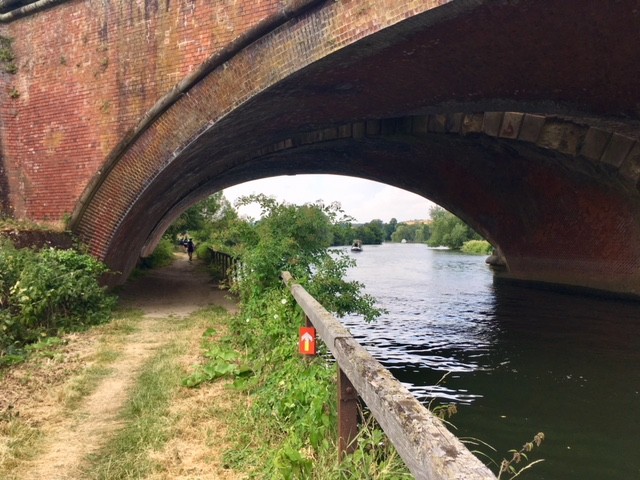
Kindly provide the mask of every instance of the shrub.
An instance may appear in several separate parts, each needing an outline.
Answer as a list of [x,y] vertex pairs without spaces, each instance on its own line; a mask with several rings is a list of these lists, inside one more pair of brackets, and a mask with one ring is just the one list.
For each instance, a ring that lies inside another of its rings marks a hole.
[[211,248],[211,244],[207,242],[202,242],[197,245],[195,251],[197,258],[207,263],[211,261],[212,257]]
[[[332,206],[312,205],[297,206],[281,203],[264,196],[250,196],[245,200],[259,203],[263,212],[263,220],[231,231],[234,239],[243,241],[236,251],[243,264],[242,276],[233,289],[240,294],[241,313],[232,319],[229,335],[224,341],[244,356],[214,345],[207,346],[209,362],[184,381],[190,387],[227,375],[235,378],[235,387],[252,395],[243,421],[251,425],[256,438],[238,440],[245,446],[227,454],[227,461],[245,461],[250,457],[255,478],[352,478],[351,473],[318,475],[321,470],[326,470],[326,458],[332,459],[330,469],[334,469],[337,414],[336,395],[336,365],[326,359],[326,350],[321,346],[321,355],[302,362],[298,353],[298,326],[304,325],[304,315],[280,280],[281,271],[287,270],[326,307],[338,315],[356,312],[370,321],[381,313],[373,298],[361,292],[361,284],[343,279],[346,271],[353,264],[349,256],[327,250],[331,242],[330,227],[334,212]],[[252,452],[245,445],[267,445]],[[361,450],[361,458],[371,458],[368,452]],[[376,462],[374,469],[381,471],[380,463]],[[389,478],[409,478],[400,474]],[[383,478],[373,475],[365,478]],[[354,462],[351,466],[361,467]]]
[[469,240],[462,245],[461,251],[465,253],[480,255],[490,255],[493,249],[491,244],[485,240]]
[[7,240],[0,242],[0,359],[6,354],[43,337],[54,335],[60,332],[106,321],[115,302],[99,284],[99,278],[107,272],[107,267],[89,255],[70,250],[62,250],[48,248],[38,252],[28,249],[17,249]]
[[175,246],[172,240],[168,237],[163,237],[152,254],[148,257],[142,259],[140,265],[141,268],[146,269],[158,268],[169,265],[173,261],[174,257]]

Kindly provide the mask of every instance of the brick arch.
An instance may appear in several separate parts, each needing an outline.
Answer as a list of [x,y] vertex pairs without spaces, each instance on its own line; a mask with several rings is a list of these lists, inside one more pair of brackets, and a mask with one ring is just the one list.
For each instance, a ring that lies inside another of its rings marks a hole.
[[[640,141],[636,131],[590,119],[511,112],[486,112],[415,116],[358,122],[296,135],[261,149],[257,155],[265,155],[259,162],[278,166],[280,175],[310,170],[358,176],[394,185],[430,199],[457,214],[497,247],[502,276],[637,295],[639,282],[640,250],[629,240],[640,233]],[[254,172],[258,165],[245,166],[246,172]]]
[[[593,77],[578,77],[586,64],[578,62],[567,72],[556,67],[569,61],[571,49],[548,56],[549,78],[534,76],[540,65],[524,66],[508,79],[496,78],[495,64],[471,74],[463,70],[451,78],[450,63],[461,65],[478,55],[469,21],[478,16],[491,33],[476,34],[475,40],[494,38],[506,19],[520,26],[531,19],[531,13],[514,5],[459,1],[434,10],[429,2],[407,2],[402,11],[392,10],[381,0],[361,12],[362,4],[329,2],[269,33],[225,62],[178,98],[126,148],[78,212],[74,228],[89,244],[95,254],[126,275],[142,250],[148,249],[174,216],[206,194],[249,179],[285,173],[318,172],[350,174],[383,181],[433,198],[476,225],[499,245],[506,245],[491,219],[464,206],[454,188],[438,191],[423,171],[423,185],[418,185],[410,168],[424,168],[424,164],[407,164],[404,178],[388,165],[410,153],[424,159],[428,148],[437,149],[441,163],[454,154],[468,154],[490,165],[502,165],[507,157],[523,169],[530,167],[521,159],[538,158],[548,168],[536,170],[536,186],[543,192],[545,179],[554,179],[557,192],[565,185],[586,192],[589,185],[604,199],[625,214],[624,225],[609,225],[616,231],[636,235],[636,193],[632,185],[637,172],[635,149],[633,102],[640,100],[628,77],[617,78],[592,99]],[[638,263],[634,251],[611,248],[605,256],[589,257],[605,241],[597,237],[578,259],[570,250],[546,254],[543,241],[503,248],[511,272],[524,278],[547,280],[627,292],[640,292],[632,269]],[[548,138],[558,143],[554,149],[533,141],[520,139],[540,117],[551,133],[562,117],[516,113],[456,114],[487,109],[506,106],[518,111],[600,116],[598,121],[567,121],[566,136]],[[558,42],[564,39],[579,45],[594,32],[580,34],[580,20],[567,31],[558,33],[555,12],[535,10],[545,29],[536,24],[536,30]],[[401,121],[376,118],[411,119],[412,128],[424,129],[429,138],[414,137],[408,142],[391,141],[390,135],[407,135],[400,129],[392,134],[383,130]],[[310,153],[292,140],[306,136],[339,134],[351,124],[352,137],[328,140]],[[624,285],[613,285],[599,279],[613,254],[619,254],[616,268]],[[558,276],[552,265],[564,253],[573,267],[570,275]],[[353,136],[354,124],[374,129],[377,123],[383,135],[366,134],[367,142]],[[570,157],[578,159],[576,180],[563,184]],[[523,53],[506,47],[493,49],[507,63]],[[460,164],[453,163],[468,189],[482,195]],[[608,58],[628,71],[640,68],[623,55]],[[461,118],[467,134],[454,136],[447,126]],[[597,81],[603,80],[596,70],[603,56],[587,62]],[[581,20],[589,23],[594,7],[585,1]],[[611,125],[610,116],[626,113],[628,120]],[[633,22],[625,26],[631,38],[638,33]],[[588,267],[583,279],[577,272],[580,262]],[[609,47],[620,39],[599,37]],[[378,163],[364,161],[367,154],[379,157]],[[584,221],[590,205],[578,208]],[[521,214],[520,223],[533,232],[532,227]],[[458,28],[467,29],[469,37],[457,36]],[[592,168],[605,171],[601,177],[591,175]],[[496,188],[487,177],[485,191]],[[609,178],[612,168],[625,172]],[[392,71],[404,80],[397,86]],[[500,173],[501,182],[510,182],[510,177]],[[616,157],[617,167],[604,160]],[[534,207],[540,197],[528,197]],[[444,62],[444,52],[454,55]],[[419,74],[429,74],[428,83]],[[602,209],[595,217],[602,221]],[[589,156],[598,157],[597,166]]]
[[[204,136],[211,137],[218,135],[214,142],[227,162],[232,162],[246,152],[227,152],[228,145],[237,145],[240,149],[257,148],[266,138],[245,140],[248,132],[236,124],[244,122],[238,107],[248,104],[269,89],[331,54],[388,27],[425,12],[429,13],[424,22],[428,25],[471,8],[463,2],[453,8],[437,9],[441,2],[408,1],[390,11],[386,1],[363,4],[301,0],[292,2],[295,12],[301,14],[270,33],[260,29],[264,35],[246,48],[233,51],[232,56],[222,55],[224,62],[216,68],[207,68],[180,88],[177,95],[170,93],[153,107],[137,127],[125,137],[108,158],[107,162],[90,183],[77,204],[71,222],[72,228],[89,246],[91,252],[125,274],[134,266],[131,258],[122,259],[125,242],[117,239],[124,236],[136,256],[147,232],[135,235],[136,225],[131,216],[140,200],[151,186],[169,189],[171,181],[161,182],[159,178],[187,172],[197,163],[194,142]],[[184,200],[178,200],[176,205],[163,205],[163,212],[152,211],[155,216],[164,216],[164,212],[184,208]],[[180,199],[186,195],[184,190],[175,194]],[[198,190],[198,185],[189,185],[188,189]],[[273,132],[267,132],[267,138],[275,136]]]
[[[211,193],[235,184],[268,176],[303,173],[329,173],[354,176],[384,182],[429,198],[456,213],[492,242],[498,249],[507,267],[501,275],[522,279],[567,284],[620,293],[620,278],[624,277],[624,292],[633,294],[637,285],[637,267],[640,263],[640,251],[627,239],[640,235],[638,210],[637,173],[640,169],[639,145],[636,140],[587,124],[583,120],[508,112],[417,116],[349,123],[336,127],[298,134],[253,152],[251,159],[208,177],[171,206],[151,228],[143,249],[148,252],[166,229],[184,209]],[[148,202],[148,213],[157,194],[150,192],[141,202]],[[143,225],[139,219],[130,225]],[[133,251],[130,261],[138,259]],[[617,273],[612,282],[611,271]]]

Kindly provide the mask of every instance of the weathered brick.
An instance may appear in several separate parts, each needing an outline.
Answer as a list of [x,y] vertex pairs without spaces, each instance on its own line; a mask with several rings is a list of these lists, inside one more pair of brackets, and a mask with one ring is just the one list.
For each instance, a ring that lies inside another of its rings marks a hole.
[[611,137],[611,132],[594,127],[588,129],[583,145],[581,149],[580,154],[585,157],[592,160],[600,160]]
[[497,137],[500,131],[502,121],[504,114],[503,112],[485,112],[483,121],[482,130],[484,133],[490,136]]
[[446,130],[446,124],[447,120],[446,115],[430,115],[428,122],[428,131],[435,133],[444,133]]
[[546,117],[539,115],[525,114],[523,119],[518,138],[520,140],[533,143],[537,142],[546,120]]
[[[16,139],[3,145],[10,178],[29,178],[29,191],[13,187],[11,201],[18,209],[16,216],[37,219],[59,219],[74,210],[76,202],[100,168],[106,157],[122,139],[122,134],[135,126],[153,104],[191,71],[230,42],[270,16],[278,14],[289,2],[282,0],[266,0],[257,5],[249,2],[229,2],[225,5],[209,2],[186,8],[184,2],[167,2],[166,8],[146,11],[146,6],[122,0],[111,0],[98,4],[91,2],[66,2],[53,9],[15,21],[3,28],[6,35],[14,38],[13,46],[18,64],[17,78],[23,91],[10,107],[2,109],[3,138]],[[75,168],[73,179],[58,191],[55,187],[69,177],[69,162],[83,161],[83,168]],[[32,154],[46,164],[46,168],[36,169],[25,162],[24,154]],[[131,176],[134,180],[145,176],[144,170]],[[121,79],[126,70],[127,78]]]
[[616,167],[619,167],[628,154],[635,142],[633,139],[624,136],[616,133],[614,133],[611,137],[609,142],[601,158],[601,161],[612,165]]
[[619,169],[620,174],[625,178],[632,182],[634,186],[640,182],[640,142],[635,142],[626,157],[622,162]]
[[524,114],[520,113],[512,112],[506,112],[503,119],[502,124],[499,135],[502,138],[515,139],[518,137],[521,124],[523,120]]
[[484,115],[479,113],[474,114],[469,114],[465,115],[463,121],[461,130],[462,134],[477,133],[482,132],[483,123],[484,119]]

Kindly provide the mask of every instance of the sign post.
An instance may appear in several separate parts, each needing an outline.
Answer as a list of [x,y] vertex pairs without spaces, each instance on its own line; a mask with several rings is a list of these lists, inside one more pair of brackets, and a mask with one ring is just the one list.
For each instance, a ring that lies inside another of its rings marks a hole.
[[316,332],[315,328],[311,327],[301,327],[299,337],[299,352],[304,355],[316,355]]

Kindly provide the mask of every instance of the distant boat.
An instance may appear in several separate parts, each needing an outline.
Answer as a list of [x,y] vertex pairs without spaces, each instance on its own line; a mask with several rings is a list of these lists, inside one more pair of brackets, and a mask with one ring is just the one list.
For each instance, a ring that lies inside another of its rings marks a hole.
[[362,241],[358,239],[357,239],[355,240],[354,240],[351,246],[351,251],[357,252],[361,252],[362,250]]

